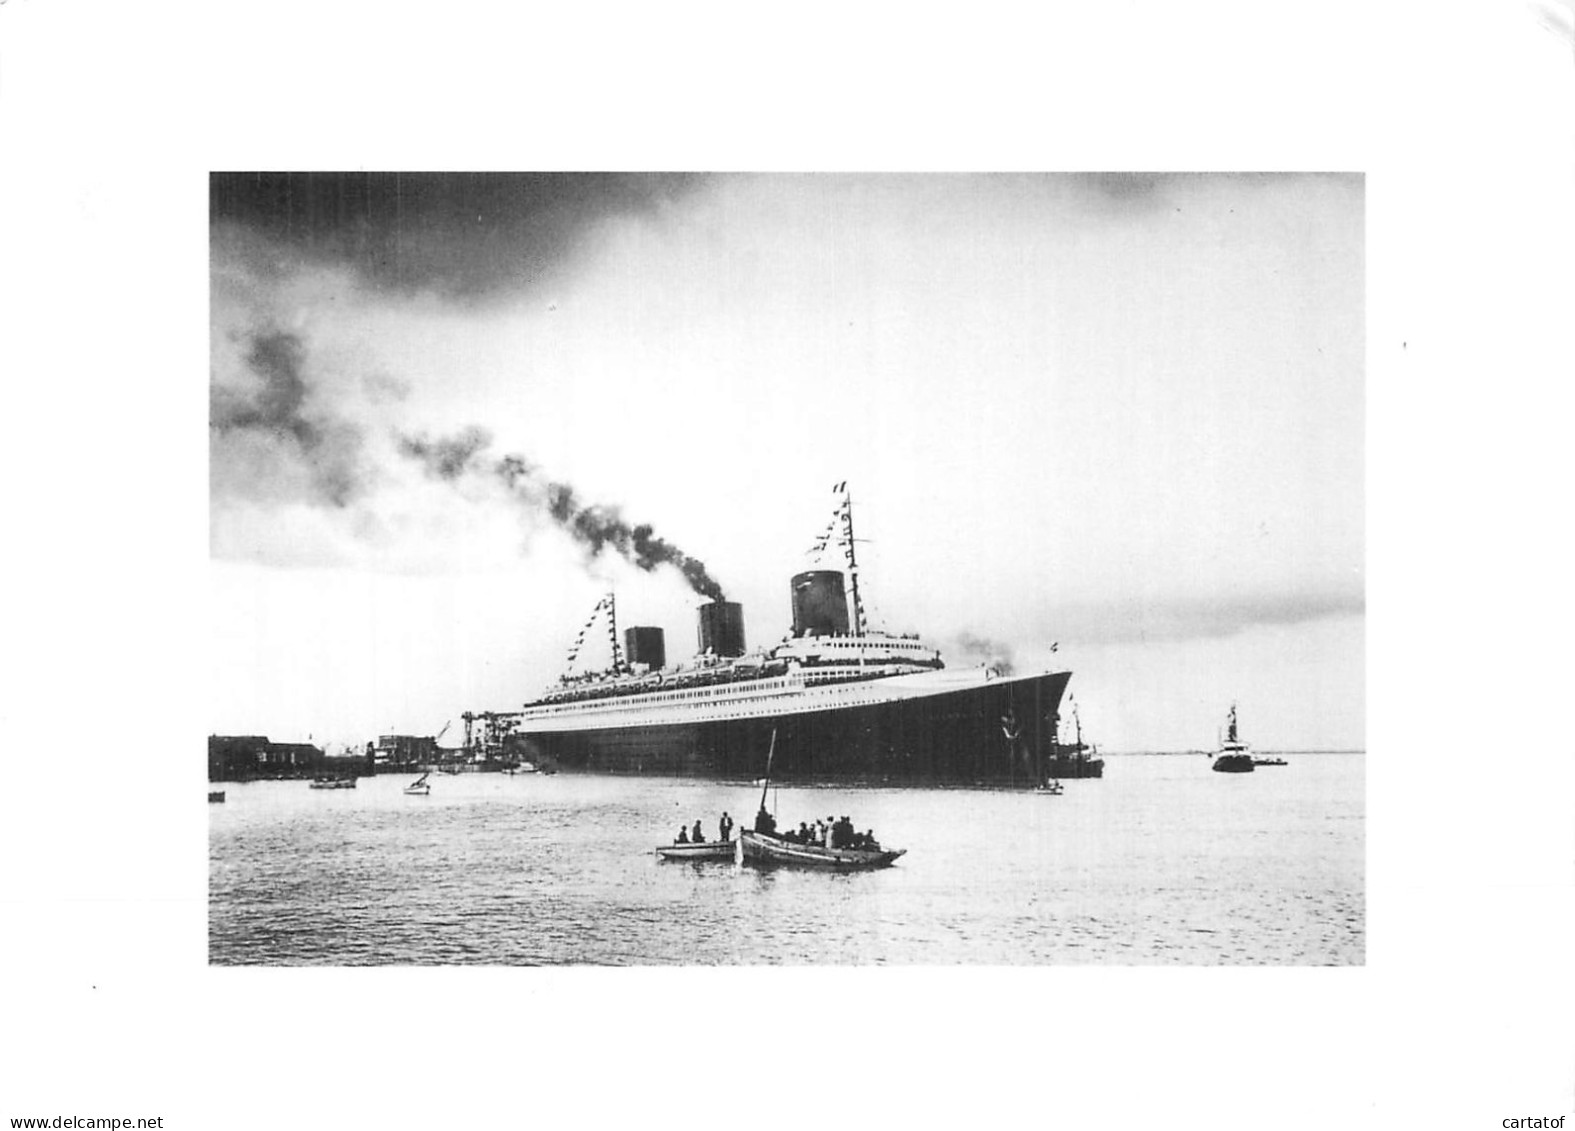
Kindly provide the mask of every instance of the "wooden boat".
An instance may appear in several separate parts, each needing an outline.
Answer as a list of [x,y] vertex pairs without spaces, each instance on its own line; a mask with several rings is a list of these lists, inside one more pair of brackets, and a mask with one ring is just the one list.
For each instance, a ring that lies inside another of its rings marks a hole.
[[216,802],[221,803],[225,801],[225,791],[208,791],[208,801],[212,803]]
[[318,777],[309,784],[311,789],[351,789],[356,788],[356,779],[339,777]]
[[674,860],[735,860],[737,841],[730,840],[696,843],[686,842],[657,847],[655,853],[659,858]]
[[738,863],[749,862],[759,866],[787,865],[812,867],[833,870],[863,870],[888,866],[905,853],[905,849],[834,847],[803,843],[777,834],[775,817],[767,811],[765,802],[770,783],[770,771],[776,736],[774,729],[764,777],[761,781],[762,793],[754,830],[741,830],[736,842],[735,859]]
[[1254,760],[1247,744],[1239,740],[1237,727],[1236,706],[1234,703],[1229,712],[1226,734],[1219,751],[1212,756],[1212,769],[1217,772],[1234,773],[1251,772],[1254,768]]
[[773,834],[745,830],[740,833],[737,851],[742,860],[759,865],[786,865],[814,867],[835,870],[859,870],[887,867],[905,853],[905,849],[877,849],[833,848],[801,844]]
[[404,794],[414,796],[425,796],[430,795],[431,787],[427,780],[431,772],[424,773],[404,789]]

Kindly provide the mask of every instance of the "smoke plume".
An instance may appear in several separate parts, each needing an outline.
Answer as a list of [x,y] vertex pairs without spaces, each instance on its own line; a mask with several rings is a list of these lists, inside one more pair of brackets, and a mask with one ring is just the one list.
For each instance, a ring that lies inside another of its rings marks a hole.
[[451,483],[470,476],[489,476],[502,484],[511,499],[530,509],[543,511],[594,557],[611,551],[647,573],[662,565],[675,566],[695,592],[713,601],[725,597],[721,586],[710,576],[703,563],[655,534],[653,525],[627,523],[617,507],[583,503],[571,486],[545,478],[521,456],[510,454],[492,460],[485,454],[492,441],[486,430],[472,426],[450,437],[399,436],[398,447],[402,454],[420,463],[429,476]]
[[[395,481],[368,451],[365,429],[351,414],[371,420],[370,405],[327,394],[322,373],[315,373],[303,338],[290,332],[268,327],[230,338],[242,350],[229,365],[213,373],[210,388],[210,455],[213,498],[217,501],[243,499],[268,505],[300,503],[346,511],[357,504],[351,518],[363,520],[356,529],[368,529],[373,484]],[[394,452],[419,465],[428,478],[458,487],[465,483],[490,483],[518,510],[547,517],[594,557],[612,552],[647,573],[667,564],[679,571],[694,591],[711,600],[723,599],[723,590],[703,564],[656,534],[651,524],[627,522],[617,507],[583,502],[570,485],[552,480],[519,454],[493,455],[491,434],[473,425],[452,434],[431,438],[394,429]],[[376,388],[365,388],[361,396],[386,401]]]
[[[313,404],[305,374],[305,348],[297,334],[271,329],[253,332],[243,362],[245,381],[238,387],[214,382],[210,387],[210,451],[217,494],[257,494],[265,489],[343,508],[366,490],[366,474],[362,462],[363,435],[360,427],[323,406]],[[276,476],[257,476],[258,471],[279,472]]]
[[993,668],[1002,676],[1011,675],[1015,670],[1012,650],[1008,645],[982,636],[964,632],[957,637],[955,641],[957,651],[963,656],[982,663]]

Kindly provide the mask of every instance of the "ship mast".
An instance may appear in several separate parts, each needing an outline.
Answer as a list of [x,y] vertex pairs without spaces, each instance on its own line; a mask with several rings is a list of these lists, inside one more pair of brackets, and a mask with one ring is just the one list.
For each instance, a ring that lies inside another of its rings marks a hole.
[[593,626],[599,614],[605,610],[608,615],[608,626],[613,674],[622,674],[624,667],[622,651],[618,642],[614,593],[610,592],[598,601],[587,621],[582,627],[568,653],[562,680],[567,681],[584,643],[586,635]]
[[842,509],[844,521],[847,550],[847,557],[852,592],[854,620],[854,635],[860,637],[864,635],[862,602],[859,593],[855,545],[851,513],[851,494],[844,489]]
[[614,592],[609,592],[606,597],[606,607],[608,612],[613,674],[617,675],[623,672],[623,660],[618,638],[616,619],[615,596]]

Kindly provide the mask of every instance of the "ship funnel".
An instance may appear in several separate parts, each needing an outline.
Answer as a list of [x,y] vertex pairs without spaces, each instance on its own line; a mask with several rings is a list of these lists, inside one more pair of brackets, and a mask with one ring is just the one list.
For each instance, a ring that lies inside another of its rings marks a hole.
[[658,671],[666,666],[664,633],[662,628],[658,627],[637,626],[628,628],[625,633],[625,643],[626,659],[629,664],[646,664],[651,671]]
[[720,657],[741,657],[746,651],[742,606],[736,602],[716,601],[701,606],[699,610],[699,649],[702,654],[708,650]]
[[790,582],[794,636],[844,635],[849,632],[848,604],[844,587],[844,575],[841,571],[822,570],[805,572],[794,575]]

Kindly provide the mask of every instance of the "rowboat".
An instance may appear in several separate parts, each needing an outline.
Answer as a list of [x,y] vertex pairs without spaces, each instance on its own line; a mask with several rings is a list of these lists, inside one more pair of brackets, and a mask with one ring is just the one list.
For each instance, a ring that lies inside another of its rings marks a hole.
[[[831,847],[837,836],[837,827],[833,827],[825,838],[827,844],[805,843],[776,834],[776,818],[766,809],[766,799],[770,784],[771,767],[777,732],[773,729],[764,778],[760,780],[762,792],[754,830],[740,830],[735,850],[735,861],[741,864],[746,861],[759,866],[805,866],[839,871],[872,869],[888,866],[904,853],[906,849],[888,850],[877,848]],[[851,840],[852,827],[849,823],[845,830]]]
[[308,784],[311,789],[356,789],[356,782],[355,778],[335,777],[318,777]]
[[773,834],[745,830],[740,833],[738,853],[743,860],[759,865],[783,865],[804,866],[840,870],[863,870],[889,866],[907,850],[836,848],[798,843]]
[[216,802],[221,803],[225,801],[225,791],[208,791],[208,801],[212,803]]
[[664,859],[691,860],[731,860],[735,858],[736,848],[736,841],[715,841],[696,843],[675,843],[657,848],[655,852],[658,857]]

